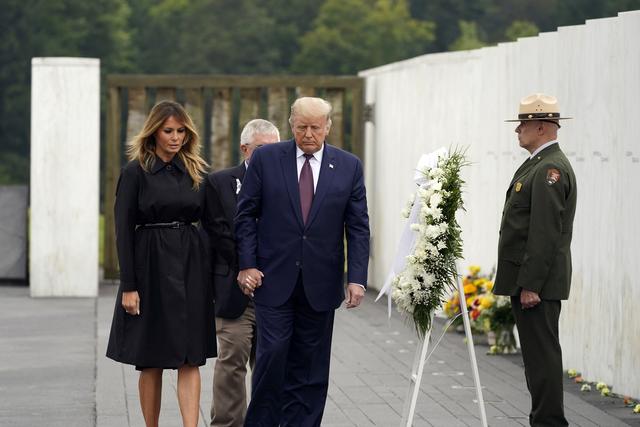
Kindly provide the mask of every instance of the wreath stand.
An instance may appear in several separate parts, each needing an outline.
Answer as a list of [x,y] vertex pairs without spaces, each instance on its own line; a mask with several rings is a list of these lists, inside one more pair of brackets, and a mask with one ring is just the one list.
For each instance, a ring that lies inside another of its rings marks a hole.
[[[416,406],[425,365],[428,355],[428,346],[432,328],[426,331],[421,347],[420,345],[416,350],[416,354],[410,378],[410,388],[409,393],[411,397],[405,404],[401,426],[404,427],[411,427],[414,419]],[[480,380],[470,324],[463,285],[459,275],[456,273],[458,292],[461,297],[459,298],[466,339],[474,381],[482,426],[487,427],[487,421],[486,412]],[[431,319],[431,325],[433,325],[433,313]]]

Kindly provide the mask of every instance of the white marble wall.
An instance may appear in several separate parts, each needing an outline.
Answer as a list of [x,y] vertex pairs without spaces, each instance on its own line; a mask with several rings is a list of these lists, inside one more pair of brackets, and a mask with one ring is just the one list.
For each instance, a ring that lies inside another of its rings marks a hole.
[[473,51],[427,55],[365,71],[368,103],[375,103],[374,123],[366,126],[366,180],[369,192],[373,242],[370,285],[379,287],[386,276],[403,223],[399,213],[412,187],[411,179],[418,156],[442,146],[468,146],[468,155],[473,164],[464,172],[467,180],[466,212],[460,216],[465,242],[465,265],[478,264],[489,270],[495,265],[499,223],[506,188],[514,171],[527,155],[518,147],[513,124],[503,120],[516,117],[519,99],[532,92],[544,92],[558,96],[562,113],[576,119],[564,122],[559,134],[560,144],[574,166],[579,185],[578,206],[574,228],[573,254],[574,268],[571,297],[563,306],[561,329],[565,368],[577,368],[588,380],[601,380],[613,385],[615,392],[640,397],[640,312],[636,306],[640,299],[639,272],[636,265],[640,247],[640,226],[636,217],[640,209],[640,146],[637,139],[640,131],[640,48],[640,11],[622,13],[617,17],[589,21],[584,25],[561,28],[557,31]]
[[36,297],[53,296],[96,296],[98,288],[99,161],[100,75],[100,64],[98,59],[78,58],[32,58],[30,218],[30,256],[29,263],[31,295]]

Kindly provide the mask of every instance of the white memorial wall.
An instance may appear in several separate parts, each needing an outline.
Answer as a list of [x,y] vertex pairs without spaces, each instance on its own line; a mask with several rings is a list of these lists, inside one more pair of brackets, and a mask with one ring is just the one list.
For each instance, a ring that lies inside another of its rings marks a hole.
[[100,64],[98,59],[80,58],[32,58],[31,118],[30,230],[29,259],[30,285],[31,296],[39,297],[58,296],[97,296],[98,285],[99,159],[100,79]]
[[380,287],[387,275],[403,225],[400,212],[414,188],[412,182],[413,170],[420,155],[442,147],[466,147],[471,165],[463,172],[466,180],[466,213],[459,215],[465,242],[463,268],[476,263],[489,272],[496,264],[498,231],[506,189],[514,172],[528,154],[518,146],[514,123],[504,123],[505,119],[517,118],[519,99],[535,91],[558,96],[562,115],[575,118],[563,122],[559,135],[560,145],[572,163],[578,180],[578,203],[573,236],[573,279],[570,299],[563,303],[560,326],[565,369],[576,368],[589,381],[603,381],[613,386],[613,392],[640,397],[640,314],[637,308],[640,297],[638,258],[640,254],[640,185],[636,184],[640,173],[640,63],[640,11],[620,13],[617,17],[588,21],[583,25],[560,28],[556,31],[472,51],[431,54],[360,72],[366,79],[366,102],[373,105],[373,122],[365,125],[365,166],[372,230],[371,287]]

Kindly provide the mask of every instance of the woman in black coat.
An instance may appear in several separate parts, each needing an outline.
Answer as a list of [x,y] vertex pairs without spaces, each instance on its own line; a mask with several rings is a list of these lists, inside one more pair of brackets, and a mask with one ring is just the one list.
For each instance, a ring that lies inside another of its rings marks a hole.
[[[202,183],[207,164],[199,155],[200,141],[192,120],[180,104],[163,100],[153,107],[140,133],[128,144],[127,153],[130,161],[122,170],[116,191],[115,212],[116,239],[121,278],[107,351],[108,357],[120,362],[135,365],[140,372],[139,389],[142,411],[147,427],[157,426],[160,409],[163,369],[178,369],[178,399],[184,426],[196,426],[199,414],[200,382],[199,366],[205,365],[207,358],[216,357],[216,342],[214,312],[208,249],[205,235],[194,224],[201,220],[204,206]],[[230,238],[229,230],[211,230],[214,238]]]

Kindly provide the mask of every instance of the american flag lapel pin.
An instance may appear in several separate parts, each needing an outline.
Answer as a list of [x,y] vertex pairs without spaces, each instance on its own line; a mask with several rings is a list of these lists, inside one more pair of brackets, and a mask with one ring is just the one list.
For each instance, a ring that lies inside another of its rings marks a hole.
[[330,163],[329,164],[329,168],[333,169],[334,167],[334,165]]

